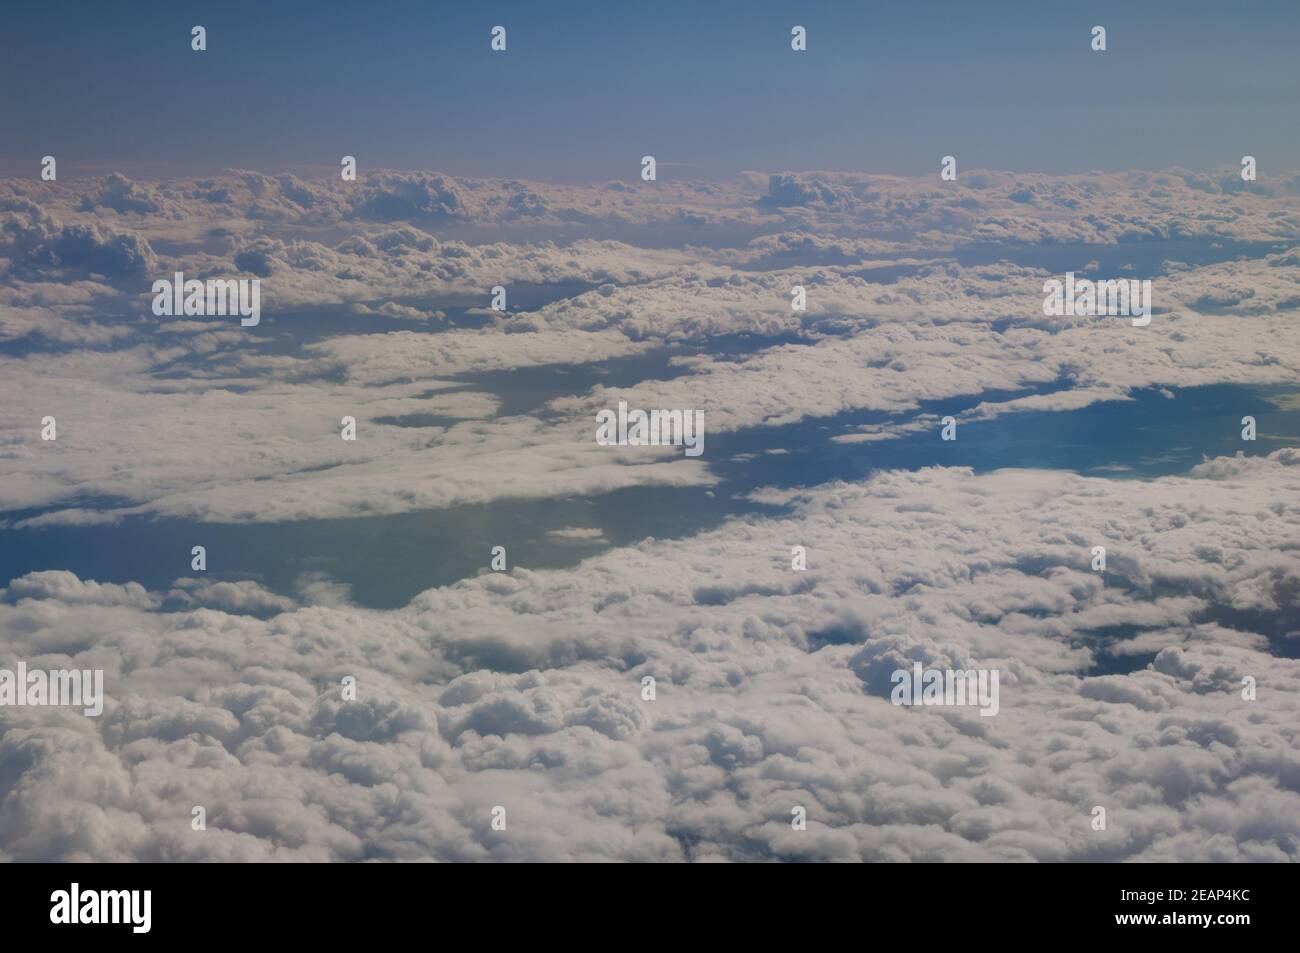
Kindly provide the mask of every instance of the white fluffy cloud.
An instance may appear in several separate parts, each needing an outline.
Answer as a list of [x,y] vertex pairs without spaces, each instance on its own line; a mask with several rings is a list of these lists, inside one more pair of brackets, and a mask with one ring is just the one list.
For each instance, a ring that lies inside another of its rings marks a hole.
[[[1297,860],[1300,796],[1295,605],[1300,588],[1300,454],[1285,448],[1267,457],[1212,459],[1188,475],[1141,482],[1036,471],[882,472],[867,482],[754,493],[773,512],[679,539],[612,548],[568,570],[485,572],[383,612],[355,605],[346,584],[306,572],[287,594],[248,580],[179,579],[158,591],[42,568],[0,589],[0,666],[103,668],[108,702],[99,720],[62,710],[0,707],[0,856],[12,860],[760,860]],[[1256,186],[1180,171],[1057,177],[962,171],[959,183],[828,173],[753,175],[728,184],[662,182],[575,187],[378,172],[351,184],[240,171],[209,179],[146,183],[116,175],[69,185],[11,181],[0,185],[0,511],[6,526],[84,525],[163,515],[226,523],[374,516],[512,498],[563,498],[637,485],[712,485],[709,455],[595,445],[593,412],[614,404],[703,409],[710,434],[876,409],[900,418],[826,438],[867,443],[933,424],[918,403],[1054,384],[1058,391],[977,402],[964,419],[1125,399],[1135,387],[1294,383],[1300,373],[1298,194],[1291,179]],[[1280,247],[1239,261],[1166,260],[1151,269],[1156,298],[1152,324],[1042,315],[1044,269],[1017,258],[1016,249],[1091,242],[1122,251],[1140,240],[1275,241]],[[264,325],[152,316],[148,286],[175,271],[262,278]],[[890,705],[889,674],[914,663],[1000,670],[1000,714]],[[557,548],[608,547],[601,528],[574,524],[548,533]],[[1008,261],[963,265],[964,245],[1003,243]],[[510,411],[512,375],[524,376],[536,400]],[[510,289],[508,313],[484,311],[494,284]],[[39,440],[42,416],[58,418],[58,441]],[[1089,569],[1094,545],[1108,548],[1107,573]],[[791,312],[793,285],[808,288],[808,311]],[[791,569],[791,547],[807,547],[809,570]],[[190,829],[192,806],[207,808],[208,831]],[[340,439],[341,417],[357,418],[358,440]],[[808,830],[790,829],[793,806],[807,808]],[[1108,831],[1090,829],[1095,805],[1107,808]],[[507,808],[508,830],[490,828],[494,805]],[[1258,701],[1241,698],[1243,677],[1258,679]],[[343,677],[357,678],[358,699],[343,701]],[[657,679],[657,699],[641,700],[643,677]]]
[[[303,519],[399,512],[504,498],[595,493],[630,485],[708,483],[708,463],[594,447],[593,413],[626,398],[631,405],[702,409],[711,433],[867,410],[906,412],[925,401],[1054,384],[1066,390],[976,407],[965,416],[1078,407],[1141,387],[1287,383],[1300,375],[1300,262],[1295,249],[1246,260],[1196,265],[1167,260],[1153,276],[1156,311],[1149,328],[1132,328],[1123,320],[1042,315],[1043,269],[1009,262],[963,266],[954,258],[893,257],[907,270],[885,280],[879,240],[839,235],[847,225],[820,223],[824,236],[788,231],[783,205],[761,204],[768,226],[780,229],[740,249],[655,249],[608,241],[462,243],[402,222],[376,222],[339,183],[314,184],[242,173],[192,188],[106,180],[80,189],[11,183],[9,265],[1,287],[8,333],[23,342],[38,328],[47,345],[0,358],[0,372],[17,399],[0,402],[0,507],[33,511],[26,525],[114,520],[140,512],[225,521]],[[1067,204],[1089,196],[1120,216],[1183,209],[1188,221],[1163,233],[1228,239],[1217,224],[1261,215],[1275,231],[1291,222],[1291,196],[1226,191],[1176,175],[1134,175],[1099,183],[1086,176],[1057,181],[974,174],[964,186],[981,215],[995,199],[1051,222],[1078,222]],[[207,274],[236,267],[264,275],[267,309],[300,308],[256,333],[231,321],[158,319],[146,312],[148,273],[130,279],[97,259],[125,234],[145,272]],[[567,364],[599,365],[686,346],[670,377],[562,391],[530,413],[501,419],[496,395],[464,382],[465,375]],[[776,184],[777,193],[837,214],[879,207],[938,208],[954,200],[929,182],[832,178],[835,188]],[[421,223],[494,219],[493,189],[517,194],[516,183],[469,188],[426,176],[409,187],[422,207],[445,209],[411,217]],[[553,302],[481,315],[478,328],[449,324],[447,302],[482,305],[496,282],[576,283]],[[220,181],[242,226],[188,247],[174,231],[197,216]],[[673,192],[714,209],[753,206],[748,184]],[[665,196],[614,190],[653,220]],[[918,419],[834,439],[878,439],[929,423]],[[71,227],[88,242],[73,242],[93,263],[55,253]],[[60,422],[58,444],[40,443],[38,421],[48,414]],[[363,426],[355,444],[338,440],[339,420],[349,414]],[[796,283],[808,288],[808,311],[792,312],[788,292]],[[748,335],[747,353],[735,356],[710,345]],[[563,190],[545,205],[553,210],[588,193]],[[1127,235],[1117,227],[1081,238],[1112,242]],[[146,235],[186,251],[159,257]],[[1014,190],[1038,188],[1043,202],[1008,198]],[[345,321],[321,321],[322,309],[343,307]]]
[[[0,834],[8,859],[351,859],[1298,860],[1300,663],[1271,655],[1265,638],[1203,618],[1218,603],[1281,613],[1300,583],[1300,509],[1277,501],[1300,499],[1300,454],[1283,450],[1267,458],[1215,460],[1195,476],[1136,483],[1030,471],[885,473],[867,483],[762,495],[789,513],[741,520],[688,540],[614,550],[567,571],[493,573],[421,594],[406,609],[376,613],[341,604],[287,609],[263,620],[226,595],[227,609],[163,610],[135,587],[103,586],[48,572],[14,581],[0,609],[4,645],[33,665],[106,669],[108,704],[100,720],[51,709],[0,709],[0,762],[6,782]],[[897,708],[887,700],[890,671],[912,664],[999,668],[1002,710],[990,719],[969,710]],[[1127,674],[1089,674],[1119,626],[1133,626],[1154,661]],[[1108,573],[1088,569],[1093,544],[1109,546]],[[808,547],[808,572],[790,569],[791,545]],[[208,831],[190,830],[191,806],[207,808]],[[792,806],[807,808],[808,831],[790,829]],[[358,700],[342,701],[340,679],[357,678]],[[1258,701],[1242,700],[1241,678],[1258,679]],[[492,831],[490,809],[506,807],[507,831]],[[657,678],[657,699],[641,701],[642,676]],[[1107,808],[1108,830],[1091,830],[1091,809]]]

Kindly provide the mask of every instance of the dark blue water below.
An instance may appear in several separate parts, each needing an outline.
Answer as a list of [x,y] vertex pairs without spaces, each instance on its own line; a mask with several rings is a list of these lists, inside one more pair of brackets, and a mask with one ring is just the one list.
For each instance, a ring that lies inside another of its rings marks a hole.
[[[706,434],[704,459],[722,482],[713,487],[629,488],[592,497],[504,501],[398,515],[271,524],[197,524],[189,520],[130,518],[115,526],[5,530],[0,536],[0,581],[37,569],[69,569],[82,577],[115,582],[137,581],[152,589],[164,588],[175,578],[189,574],[189,549],[199,542],[208,548],[209,578],[252,578],[277,591],[290,592],[298,574],[314,570],[351,585],[358,603],[376,608],[401,606],[420,590],[473,575],[488,564],[491,546],[507,545],[511,565],[536,568],[568,566],[607,547],[629,544],[649,537],[678,539],[716,526],[731,515],[771,510],[741,498],[755,488],[812,486],[834,480],[859,480],[878,470],[944,465],[973,467],[977,472],[1010,467],[1048,468],[1120,479],[1141,479],[1185,472],[1206,456],[1267,453],[1282,446],[1300,445],[1300,411],[1281,409],[1268,399],[1278,392],[1231,385],[1181,390],[1172,400],[1154,391],[1139,392],[1132,401],[1108,402],[1073,411],[1016,413],[981,422],[961,423],[954,443],[940,440],[938,426],[894,440],[842,445],[829,439],[863,424],[915,419],[917,413],[954,414],[979,402],[1011,395],[989,394],[937,403],[903,415],[857,412],[723,435]],[[600,529],[600,540],[563,540],[548,534],[567,526]],[[1260,436],[1254,444],[1240,441],[1240,417],[1256,415]]]

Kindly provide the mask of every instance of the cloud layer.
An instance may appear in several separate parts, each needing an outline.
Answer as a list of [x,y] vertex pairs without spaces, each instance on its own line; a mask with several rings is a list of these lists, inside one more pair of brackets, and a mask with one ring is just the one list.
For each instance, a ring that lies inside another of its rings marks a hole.
[[[11,582],[0,607],[2,642],[31,665],[106,669],[108,706],[99,720],[55,710],[0,709],[1,839],[9,860],[542,860],[1294,860],[1300,819],[1299,663],[1272,655],[1265,637],[1206,617],[1215,605],[1266,616],[1292,610],[1300,575],[1300,454],[1282,450],[1266,458],[1219,458],[1193,476],[1132,483],[1022,470],[975,476],[959,468],[883,474],[867,483],[763,495],[787,513],[739,521],[687,540],[614,550],[572,571],[492,573],[422,594],[403,610],[377,613],[338,603],[278,607],[249,588],[213,593],[182,579],[177,588],[212,608],[163,609],[161,595],[45,571]],[[935,667],[978,666],[1001,670],[1001,713],[985,719],[969,709],[906,709],[888,702],[888,673],[916,661]],[[1125,674],[1093,673],[1124,625],[1153,663]],[[1091,546],[1108,546],[1108,572],[1090,571]],[[791,570],[791,546],[808,547],[808,571]],[[193,805],[206,807],[208,830],[190,830]],[[1107,808],[1108,830],[1091,830],[1092,807]],[[791,829],[792,807],[807,808],[808,830]],[[342,701],[341,679],[357,678],[357,701]],[[1244,676],[1258,679],[1258,700],[1242,700]],[[491,829],[492,807],[506,808],[507,830]],[[643,676],[657,679],[656,700],[641,700]]]
[[[554,547],[605,549],[568,570],[481,571],[387,611],[357,605],[345,583],[305,571],[288,591],[188,571],[155,588],[40,567],[0,589],[0,667],[104,669],[108,699],[98,720],[65,710],[0,706],[0,858],[8,860],[695,860],[1296,861],[1299,838],[1300,450],[1264,454],[1214,458],[1182,476],[1117,481],[1042,470],[880,472],[861,482],[756,490],[746,502],[762,512],[677,538],[611,547],[604,528],[561,523],[543,533]],[[753,173],[731,183],[619,182],[583,187],[378,171],[351,183],[235,170],[213,178],[142,182],[118,174],[66,184],[0,181],[0,532],[115,524],[166,517],[233,525],[386,516],[505,500],[569,500],[636,486],[717,487],[718,459],[667,448],[598,447],[594,413],[617,404],[703,410],[709,436],[811,421],[845,450],[937,427],[935,408],[952,403],[961,422],[1129,399],[1137,389],[1294,384],[1300,372],[1300,177],[1258,182],[1178,171],[1057,177],[964,170],[958,183],[836,173]],[[1043,282],[1066,271],[1153,280],[1153,322],[1043,315]],[[264,322],[152,316],[150,285],[175,273],[261,280]],[[913,665],[1000,671],[1000,712],[894,706],[888,699],[892,672]],[[831,426],[838,414],[879,411],[884,423]],[[498,284],[510,299],[504,313],[488,307]],[[45,416],[57,418],[58,440],[40,439]],[[794,286],[807,289],[807,311],[791,310]],[[1109,554],[1105,573],[1090,568],[1094,546]],[[206,809],[207,831],[191,829],[192,807]],[[340,439],[345,416],[357,419],[357,440]],[[807,549],[807,571],[791,568],[794,546]]]
[[[626,398],[631,405],[702,409],[714,434],[866,410],[906,413],[921,403],[1053,385],[1056,395],[980,407],[967,416],[1083,406],[1146,387],[1289,383],[1300,375],[1300,260],[1294,180],[1259,185],[1176,172],[1054,178],[971,171],[957,183],[812,173],[750,177],[731,184],[616,183],[590,188],[455,179],[435,174],[376,173],[351,184],[236,171],[220,178],[142,184],[117,174],[69,186],[10,180],[0,193],[0,334],[11,346],[0,367],[13,399],[0,402],[0,509],[26,512],[21,525],[103,522],[141,513],[230,522],[347,517],[514,498],[600,493],[623,486],[708,484],[708,462],[598,451],[591,440],[595,412]],[[1142,269],[1155,287],[1155,317],[1146,329],[1121,319],[1043,316],[1042,284],[1057,268],[1014,262],[1026,247],[1049,251],[1062,241],[1113,249],[1116,277]],[[175,273],[259,277],[267,320],[254,330],[227,319],[154,318],[148,307],[151,281]],[[658,356],[671,377],[645,370],[548,396],[526,411],[501,413],[500,396],[472,377],[521,369],[606,364]],[[685,209],[705,223],[700,239],[744,227],[757,236],[721,246],[653,242]],[[516,227],[524,219],[575,226],[571,241],[536,241]],[[1245,238],[1275,240],[1268,250],[1226,261],[1213,249]],[[957,247],[1007,241],[1006,258],[976,264]],[[1141,238],[1204,260],[1148,259]],[[60,422],[58,444],[36,440],[45,415]],[[601,223],[619,228],[625,241],[582,238]],[[505,314],[485,307],[498,284],[512,297]],[[344,415],[360,423],[355,444],[338,439]],[[470,227],[493,230],[494,241],[451,237]],[[808,310],[792,312],[790,292],[807,288]],[[716,343],[745,340],[739,355]]]

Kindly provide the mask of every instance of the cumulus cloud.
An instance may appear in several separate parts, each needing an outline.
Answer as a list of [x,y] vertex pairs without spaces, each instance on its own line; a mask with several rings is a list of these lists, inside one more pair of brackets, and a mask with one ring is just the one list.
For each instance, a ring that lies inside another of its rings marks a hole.
[[[960,468],[884,473],[865,483],[759,494],[778,510],[684,540],[612,550],[569,571],[493,573],[423,593],[402,610],[369,611],[338,604],[270,609],[252,587],[219,596],[226,608],[179,608],[62,574],[34,574],[12,582],[0,603],[0,628],[10,652],[48,665],[105,668],[108,702],[100,720],[49,709],[0,709],[5,786],[0,835],[7,860],[709,859],[914,860],[1297,860],[1300,760],[1295,737],[1300,663],[1275,655],[1263,637],[1206,620],[1213,607],[1248,589],[1283,598],[1300,575],[1295,546],[1300,500],[1300,456],[1285,450],[1266,458],[1216,461],[1199,474],[1138,483],[1020,470],[974,476]],[[992,667],[1002,672],[1000,714],[891,705],[887,673],[914,663]],[[1096,670],[1121,624],[1155,635],[1152,662],[1121,675]],[[1107,575],[1089,570],[1089,547],[1102,541],[1113,554]],[[810,837],[789,829],[792,806],[807,808]],[[790,544],[808,547],[808,572],[790,570]],[[191,831],[189,808],[206,806],[208,831]],[[1091,830],[1092,806],[1107,807],[1108,830]],[[492,830],[490,809],[506,807],[507,831]],[[1258,700],[1241,698],[1245,675],[1258,679]],[[642,701],[641,679],[656,678],[656,700]],[[342,699],[343,676],[356,678],[356,701]]]
[[[610,546],[624,538],[580,516],[543,534],[571,557],[602,550],[571,569],[482,572],[384,611],[359,606],[348,585],[309,568],[283,593],[252,579],[184,577],[156,590],[42,567],[0,588],[0,664],[104,669],[108,700],[99,720],[57,709],[0,708],[0,856],[10,860],[1295,860],[1300,804],[1295,652],[1300,456],[1285,448],[1266,456],[1213,458],[1182,477],[1110,480],[1039,471],[885,471],[862,483],[756,490],[747,501],[765,512],[677,539]],[[710,487],[721,482],[709,453],[595,445],[594,412],[618,404],[704,410],[707,433],[736,432],[878,410],[889,419],[825,436],[849,447],[936,426],[924,403],[962,399],[961,421],[1127,400],[1137,388],[1293,384],[1300,372],[1300,190],[1178,171],[1055,177],[970,170],[954,183],[828,172],[753,173],[728,183],[656,182],[571,186],[378,171],[352,182],[239,170],[208,178],[139,183],[119,174],[72,183],[0,182],[0,515],[4,528],[89,527],[162,517],[226,524],[372,517],[510,499],[566,500],[637,486]],[[1153,279],[1153,322],[1042,314],[1043,282],[1069,269]],[[264,322],[151,315],[150,283],[173,275],[259,278]],[[913,665],[1000,670],[1000,714],[892,706],[890,675]],[[511,298],[504,314],[486,307],[498,283]],[[208,831],[190,830],[191,806],[207,807]],[[1092,806],[1107,807],[1109,830],[1091,831]],[[39,439],[43,416],[58,418],[58,441]],[[507,807],[508,832],[491,829],[491,806]],[[1090,569],[1092,546],[1107,546],[1107,572]],[[792,546],[807,548],[808,571],[791,569]],[[808,830],[790,829],[793,806],[807,808]],[[793,286],[807,289],[807,311],[791,310]],[[356,418],[357,441],[341,439],[343,417]],[[1258,700],[1241,698],[1244,677],[1258,680]]]

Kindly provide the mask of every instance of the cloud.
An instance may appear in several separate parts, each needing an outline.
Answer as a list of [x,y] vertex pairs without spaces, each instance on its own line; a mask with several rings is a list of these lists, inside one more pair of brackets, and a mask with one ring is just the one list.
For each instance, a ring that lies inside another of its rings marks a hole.
[[382,221],[395,221],[427,220],[432,222],[463,221],[469,217],[460,191],[452,181],[441,175],[406,175],[386,174],[368,178],[358,209],[361,215]]
[[[101,720],[49,709],[0,708],[0,775],[6,779],[0,833],[7,859],[159,860],[556,859],[617,860],[1297,860],[1300,760],[1294,738],[1300,663],[1273,655],[1263,637],[1202,620],[1239,590],[1262,587],[1281,599],[1300,572],[1294,547],[1300,511],[1275,505],[1300,491],[1295,451],[1217,462],[1200,475],[1138,483],[1023,470],[974,476],[961,468],[882,473],[868,482],[758,494],[780,511],[688,538],[612,550],[568,570],[495,572],[420,594],[407,608],[383,612],[317,604],[258,618],[236,611],[178,610],[56,573],[15,579],[0,606],[0,632],[14,654],[48,664],[104,667],[109,697]],[[1002,709],[993,719],[954,709],[894,707],[882,693],[882,676],[910,661],[1000,668]],[[1118,624],[1161,634],[1156,660],[1125,675],[1093,671]],[[1089,570],[1090,545],[1104,541],[1113,556],[1106,576]],[[790,543],[808,546],[808,572],[790,570]],[[192,805],[207,807],[208,831],[189,829]],[[790,829],[792,806],[807,808],[808,831]],[[1091,830],[1092,806],[1107,807],[1108,830]],[[1241,698],[1242,675],[1258,679],[1258,701]],[[492,830],[490,809],[506,807],[507,831]],[[657,699],[641,700],[642,676],[657,678]],[[342,700],[342,676],[356,677],[357,701]]]
[[136,582],[123,585],[81,580],[72,573],[62,570],[47,570],[29,573],[11,582],[8,588],[0,591],[0,598],[11,600],[36,599],[56,599],[65,604],[110,606],[119,605],[152,608],[158,601]]
[[243,614],[275,613],[291,610],[297,606],[293,600],[278,595],[250,580],[228,581],[210,581],[194,578],[183,578],[175,581],[168,597],[189,606],[203,606]]
[[[695,461],[607,451],[590,440],[595,411],[618,404],[702,409],[710,433],[779,425],[864,409],[907,415],[924,402],[1051,386],[1054,392],[984,402],[961,417],[975,419],[1024,410],[1069,410],[1150,387],[1288,383],[1300,373],[1300,263],[1294,249],[1217,264],[1166,263],[1154,277],[1156,313],[1147,329],[1116,319],[1042,315],[1042,284],[1052,271],[1009,261],[964,266],[955,258],[883,257],[881,240],[786,228],[734,248],[649,248],[608,241],[465,243],[434,235],[408,222],[378,225],[347,217],[359,191],[328,183],[243,172],[220,179],[146,186],[111,177],[86,191],[154,195],[161,213],[93,208],[108,221],[131,220],[131,239],[158,273],[261,275],[266,328],[251,330],[229,320],[157,320],[148,310],[147,273],[123,296],[121,279],[54,281],[66,268],[32,255],[70,226],[98,235],[98,247],[116,247],[100,221],[64,226],[16,190],[36,192],[61,214],[82,215],[73,188],[11,185],[9,236],[26,250],[0,286],[9,303],[2,326],[28,349],[0,359],[7,382],[31,401],[0,403],[0,432],[6,464],[0,504],[26,526],[108,522],[143,513],[232,521],[328,518],[397,512],[506,498],[598,493],[631,485],[702,485],[713,481],[708,456]],[[607,383],[566,385],[561,375],[530,413],[497,420],[504,398],[464,379],[469,375],[576,364],[593,366],[655,355]],[[443,176],[382,174],[372,186],[433,195],[452,187],[471,221],[522,183],[455,183]],[[975,172],[962,188],[984,202],[1014,185],[1044,196],[1111,196],[1091,177],[1058,179]],[[939,203],[942,191],[935,183],[816,173],[806,179],[848,190],[862,202]],[[188,245],[175,236],[219,183],[233,196],[229,231]],[[496,283],[574,284],[543,303],[465,317]],[[1179,178],[1136,173],[1108,181],[1149,211],[1166,206],[1154,193],[1181,187]],[[835,436],[841,442],[886,439],[932,423],[918,416]],[[743,182],[691,191],[712,207],[753,195]],[[36,423],[47,414],[60,420],[60,442],[40,447]],[[356,443],[340,441],[337,423],[347,414],[363,425]],[[1289,219],[1283,199],[1252,194],[1244,198],[1275,206],[1275,222]],[[792,312],[789,294],[797,283],[808,290],[808,311]],[[146,233],[180,253],[154,261]],[[328,218],[334,236],[324,237],[309,214]],[[1188,203],[1224,196],[1188,188]],[[551,207],[582,192],[557,187]],[[261,206],[272,201],[288,203],[274,216]],[[660,202],[634,189],[633,204]]]
[[157,260],[147,240],[97,224],[62,224],[55,220],[37,222],[25,229],[11,229],[8,233],[8,247],[0,249],[12,254],[18,262],[32,269],[47,269],[75,275],[98,275],[118,281],[152,274],[157,268]]
[[[1269,456],[1210,459],[1183,477],[1111,480],[1040,471],[889,470],[860,483],[753,491],[759,512],[708,531],[611,548],[600,527],[565,525],[545,537],[558,550],[603,549],[570,569],[488,572],[422,593],[400,610],[367,610],[340,581],[304,572],[286,594],[249,579],[181,578],[159,591],[44,568],[0,589],[0,664],[104,669],[108,699],[100,720],[58,709],[0,707],[0,856],[10,860],[1295,860],[1300,810],[1295,629],[1300,455],[1286,448]],[[732,182],[571,186],[375,171],[352,182],[235,170],[217,177],[136,183],[120,175],[68,183],[0,183],[0,516],[8,527],[121,525],[158,516],[227,523],[356,518],[510,499],[563,499],[643,485],[710,487],[719,481],[708,452],[596,446],[593,412],[616,404],[703,409],[710,434],[872,411],[890,416],[826,439],[872,442],[936,425],[926,402],[962,399],[962,421],[1127,400],[1136,388],[1293,383],[1300,372],[1300,196],[1284,184],[1257,188],[1179,171],[1054,177],[963,169],[957,183],[828,172],[753,173]],[[1068,267],[1101,269],[1154,280],[1153,324],[1042,314],[1042,282]],[[264,324],[253,330],[223,318],[156,319],[149,309],[150,281],[176,272],[261,278]],[[1000,714],[891,705],[891,673],[912,664],[999,670]],[[485,309],[495,284],[510,293],[505,314]],[[58,441],[39,440],[42,416],[58,418]],[[1108,548],[1106,573],[1090,570],[1092,546]],[[1109,830],[1091,831],[1092,806],[1107,807]],[[190,829],[192,806],[207,808],[208,831]],[[807,547],[808,571],[790,569],[793,546]],[[790,309],[794,285],[808,289],[808,310]],[[792,806],[807,808],[808,830],[790,828]],[[342,417],[356,418],[358,440],[341,440]],[[507,807],[508,830],[492,830],[494,805]],[[1276,242],[1241,258],[1236,241]],[[1258,700],[1241,698],[1244,677],[1258,680]]]

